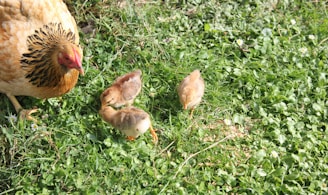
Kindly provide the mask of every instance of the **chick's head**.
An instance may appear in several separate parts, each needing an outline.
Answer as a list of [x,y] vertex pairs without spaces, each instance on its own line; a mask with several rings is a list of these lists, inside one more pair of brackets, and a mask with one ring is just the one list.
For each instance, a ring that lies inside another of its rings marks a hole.
[[118,101],[120,97],[120,92],[118,88],[114,86],[113,86],[109,88],[102,93],[101,97],[101,101],[103,105],[106,104],[106,105],[110,105],[115,106]]

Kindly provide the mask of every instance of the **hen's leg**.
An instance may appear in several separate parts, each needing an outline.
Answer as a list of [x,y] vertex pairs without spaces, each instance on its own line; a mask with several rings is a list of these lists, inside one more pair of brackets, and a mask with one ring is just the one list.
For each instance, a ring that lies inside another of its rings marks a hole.
[[190,119],[194,118],[193,117],[194,108],[191,108],[189,116]]
[[158,137],[155,131],[151,125],[150,128],[150,132],[153,138],[153,142],[156,144],[158,141]]
[[17,100],[15,96],[6,94],[7,96],[14,106],[16,111],[19,115],[19,118],[22,119],[32,120],[32,121],[36,122],[37,120],[32,117],[31,114],[32,114],[38,111],[38,109],[32,109],[26,110],[22,108],[22,107]]

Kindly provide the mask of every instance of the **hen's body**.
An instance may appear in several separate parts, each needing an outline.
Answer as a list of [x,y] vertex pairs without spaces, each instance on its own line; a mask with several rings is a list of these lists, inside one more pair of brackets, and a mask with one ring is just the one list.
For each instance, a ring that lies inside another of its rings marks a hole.
[[16,110],[20,107],[13,102],[14,96],[30,96],[40,98],[45,98],[56,97],[64,94],[71,90],[75,85],[78,78],[79,72],[83,74],[83,70],[81,66],[82,55],[82,51],[79,46],[79,37],[75,21],[69,12],[65,4],[60,0],[34,1],[36,0],[0,0],[0,93],[5,93],[13,103]]

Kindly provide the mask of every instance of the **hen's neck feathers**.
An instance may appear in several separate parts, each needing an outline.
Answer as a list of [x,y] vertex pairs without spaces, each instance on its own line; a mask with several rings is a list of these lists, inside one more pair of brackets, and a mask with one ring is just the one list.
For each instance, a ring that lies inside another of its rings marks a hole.
[[57,57],[60,45],[75,45],[75,36],[73,32],[64,30],[60,23],[50,23],[35,31],[35,33],[27,38],[28,52],[23,54],[20,61],[23,69],[27,72],[25,76],[29,81],[29,82],[38,87],[59,87],[67,84],[64,82],[71,82],[75,85],[78,75],[78,71],[74,70],[68,70],[68,68],[58,63]]

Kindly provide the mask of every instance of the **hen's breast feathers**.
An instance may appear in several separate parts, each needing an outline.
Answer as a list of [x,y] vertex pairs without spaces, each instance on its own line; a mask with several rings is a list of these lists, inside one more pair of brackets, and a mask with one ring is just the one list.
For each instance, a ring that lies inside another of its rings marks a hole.
[[[49,64],[51,60],[56,60],[48,56],[46,52],[52,49],[50,45],[59,44],[66,41],[61,38],[64,37],[69,42],[78,46],[79,42],[79,37],[75,21],[69,12],[65,4],[60,0],[35,1],[33,0],[0,0],[0,92],[16,95],[27,95],[42,98],[59,96],[69,91],[76,84],[78,76],[78,70],[69,70],[65,77],[62,73],[62,77],[52,75],[59,75],[60,69],[51,69],[43,64]],[[40,75],[46,75],[41,78]]]

